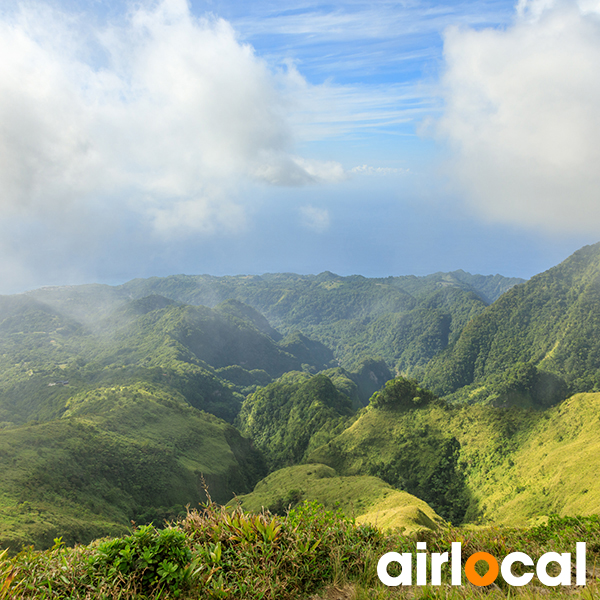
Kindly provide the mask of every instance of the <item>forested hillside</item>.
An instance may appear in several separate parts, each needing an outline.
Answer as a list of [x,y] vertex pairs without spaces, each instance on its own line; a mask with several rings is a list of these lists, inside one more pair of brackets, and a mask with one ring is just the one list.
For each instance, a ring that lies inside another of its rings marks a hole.
[[300,334],[282,339],[257,312],[246,305],[244,317],[238,316],[228,302],[215,308],[185,306],[157,295],[126,302],[104,317],[87,323],[79,322],[40,302],[25,296],[0,298],[0,421],[6,425],[22,423],[32,419],[44,420],[59,417],[64,410],[66,400],[78,391],[109,383],[125,383],[141,380],[165,385],[182,394],[191,405],[233,422],[246,393],[286,372],[306,368],[315,372],[332,365],[332,352],[318,342],[309,340]]
[[600,244],[583,248],[559,265],[510,290],[466,326],[458,339],[428,365],[424,382],[441,395],[455,394],[456,399],[471,402],[532,405],[540,407],[549,406],[576,392],[597,391],[600,387],[600,250]]
[[597,471],[594,428],[600,417],[600,271],[600,244],[584,248],[560,265],[525,282],[496,276],[475,276],[459,271],[422,277],[368,278],[282,274],[247,277],[178,276],[131,281],[120,286],[65,286],[0,298],[0,544],[16,550],[23,542],[45,548],[57,534],[71,543],[125,531],[131,521],[159,523],[206,499],[205,486],[217,502],[236,501],[252,511],[263,505],[280,514],[304,500],[316,500],[361,520],[404,527],[406,532],[437,528],[444,519],[453,523],[526,523],[546,514],[593,514],[600,501],[600,489],[591,473]]
[[80,321],[89,322],[105,315],[126,301],[156,295],[187,304],[214,307],[223,302],[234,299],[254,308],[283,335],[298,331],[330,347],[341,366],[354,370],[358,362],[366,356],[382,356],[387,362],[389,367],[404,372],[424,365],[450,342],[456,339],[467,322],[505,291],[524,280],[497,276],[476,276],[460,271],[452,273],[439,273],[424,277],[407,276],[378,279],[357,276],[343,277],[327,272],[318,275],[270,274],[259,276],[214,277],[206,275],[189,276],[185,275],[134,280],[120,286],[69,286],[31,291],[29,295]]

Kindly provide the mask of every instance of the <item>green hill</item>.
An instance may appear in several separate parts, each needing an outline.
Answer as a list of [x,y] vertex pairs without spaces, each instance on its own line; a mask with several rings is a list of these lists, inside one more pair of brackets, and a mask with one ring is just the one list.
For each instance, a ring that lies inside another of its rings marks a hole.
[[435,530],[445,522],[424,502],[405,492],[396,490],[377,477],[369,476],[354,476],[340,477],[332,468],[319,464],[312,464],[283,468],[271,474],[257,484],[252,493],[238,496],[231,501],[230,505],[238,505],[246,511],[259,512],[264,508],[276,514],[284,514],[290,507],[294,508],[303,501],[317,502],[328,510],[340,510],[349,517],[354,517],[358,523],[367,522],[382,528],[400,528],[406,536],[425,530]]
[[396,488],[414,495],[424,500],[441,516],[455,523],[462,522],[469,507],[470,499],[463,468],[459,463],[461,446],[455,434],[446,424],[450,407],[412,381],[400,378],[387,383],[382,392],[374,395],[369,406],[359,413],[359,418],[339,435],[308,455],[307,461],[327,464],[343,475],[371,475],[379,477]]
[[600,244],[581,249],[559,265],[508,291],[481,314],[471,320],[454,343],[431,362],[426,371],[425,383],[440,395],[452,394],[463,388],[455,397],[464,401],[493,403],[497,405],[517,402],[523,405],[548,406],[566,398],[570,393],[600,389],[600,251]]
[[589,515],[597,513],[600,505],[600,484],[596,475],[600,465],[597,437],[597,425],[600,420],[600,394],[579,394],[546,411],[515,408],[498,408],[481,405],[451,405],[433,397],[414,382],[398,379],[388,383],[383,391],[376,395],[350,427],[308,455],[307,462],[328,465],[344,476],[373,475],[426,501],[440,515],[454,522],[493,522],[522,525],[543,515]]
[[194,409],[180,396],[157,386],[135,385],[102,387],[70,398],[62,418],[53,421],[0,430],[0,458],[4,466],[0,473],[0,546],[17,548],[26,543],[46,548],[54,537],[62,537],[68,543],[87,541],[97,537],[126,531],[132,520],[141,523],[156,520],[158,524],[181,513],[187,504],[195,505],[206,498],[203,487],[205,481],[214,500],[225,503],[236,493],[248,492],[265,473],[263,459],[232,426],[213,416]]
[[600,481],[597,474],[600,469],[600,444],[597,433],[600,419],[600,393],[576,394],[553,409],[540,413],[536,413],[529,426],[521,435],[518,446],[502,461],[498,461],[486,476],[473,481],[482,514],[487,520],[511,524],[520,524],[527,520],[533,520],[542,515],[556,514],[562,516],[599,514],[600,508]]
[[309,449],[333,436],[336,429],[343,428],[353,412],[351,399],[337,390],[333,382],[324,374],[312,376],[306,373],[290,372],[268,386],[259,389],[247,397],[242,406],[237,422],[243,434],[252,438],[257,448],[262,451],[271,470],[300,463]]

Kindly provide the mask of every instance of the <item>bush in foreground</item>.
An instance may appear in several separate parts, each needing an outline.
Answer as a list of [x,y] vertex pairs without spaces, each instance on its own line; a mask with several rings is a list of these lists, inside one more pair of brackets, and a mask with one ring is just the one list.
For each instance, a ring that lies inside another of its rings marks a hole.
[[190,511],[185,519],[162,530],[149,526],[139,527],[130,536],[95,542],[87,546],[65,548],[59,540],[52,549],[40,553],[28,548],[9,560],[5,556],[0,568],[0,598],[89,599],[159,598],[204,599],[220,598],[282,600],[304,597],[331,583],[350,580],[371,584],[376,576],[376,562],[384,550],[385,536],[371,525],[357,525],[339,513],[328,512],[316,503],[306,503],[283,518],[266,513],[255,515],[210,504],[200,511]]
[[327,587],[346,585],[353,600],[404,598],[459,600],[482,598],[489,600],[511,597],[547,598],[599,597],[595,570],[600,561],[600,517],[551,517],[547,523],[530,529],[491,527],[472,529],[451,527],[422,533],[420,537],[430,552],[445,552],[455,540],[462,542],[463,560],[475,552],[484,551],[501,558],[514,551],[526,552],[535,560],[548,551],[573,552],[577,541],[586,541],[588,545],[588,586],[584,588],[544,589],[536,581],[522,589],[511,588],[499,577],[490,588],[450,587],[447,582],[439,587],[419,586],[387,590],[377,579],[376,568],[379,557],[388,550],[415,553],[415,539],[395,533],[384,534],[370,525],[358,525],[341,514],[327,511],[315,503],[305,503],[282,518],[269,513],[253,514],[209,504],[198,511],[190,511],[185,519],[160,530],[152,526],[139,527],[125,537],[97,541],[87,546],[67,548],[59,540],[51,550],[40,552],[27,548],[12,558],[0,553],[0,600],[39,599],[156,600],[160,599],[291,600],[305,599]]

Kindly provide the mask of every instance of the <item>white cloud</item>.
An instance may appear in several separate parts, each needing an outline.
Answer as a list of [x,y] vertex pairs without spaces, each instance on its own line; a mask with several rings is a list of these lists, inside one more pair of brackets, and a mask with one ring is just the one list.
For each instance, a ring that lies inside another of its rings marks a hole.
[[330,226],[330,215],[328,210],[319,208],[309,205],[300,208],[301,222],[304,227],[318,233],[322,233],[328,230]]
[[444,50],[447,67],[443,82],[446,105],[444,114],[437,124],[437,133],[447,141],[454,155],[450,165],[453,177],[473,205],[484,215],[491,219],[554,231],[577,232],[600,232],[600,99],[600,3],[586,0],[579,2],[536,0],[519,2],[517,16],[513,25],[504,30],[449,29],[446,33]]
[[210,234],[216,230],[234,232],[243,229],[246,223],[245,214],[242,207],[226,197],[221,198],[217,194],[206,197],[194,198],[174,201],[167,208],[160,206],[148,210],[148,216],[152,220],[155,231],[165,237],[171,236],[175,231],[180,235],[186,235],[191,233]]
[[125,22],[99,28],[41,5],[31,5],[0,17],[0,201],[4,214],[36,216],[86,212],[96,203],[114,204],[114,213],[133,210],[150,221],[159,233],[203,232],[243,226],[242,201],[232,201],[239,183],[248,178],[279,185],[296,185],[342,179],[341,167],[336,163],[311,162],[290,154],[293,139],[288,106],[279,82],[250,46],[240,43],[230,25],[224,20],[192,17],[186,0],[164,0],[133,9]]
[[254,173],[257,178],[272,184],[294,186],[315,183],[335,183],[346,179],[347,175],[340,163],[333,161],[319,161],[288,155],[259,166]]
[[350,169],[350,173],[354,174],[367,175],[382,175],[405,174],[409,172],[409,169],[405,169],[386,167],[375,167],[367,165],[360,165]]

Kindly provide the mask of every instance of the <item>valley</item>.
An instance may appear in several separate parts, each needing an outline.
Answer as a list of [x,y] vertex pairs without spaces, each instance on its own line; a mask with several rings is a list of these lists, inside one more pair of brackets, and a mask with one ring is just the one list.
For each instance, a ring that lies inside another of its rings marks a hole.
[[265,509],[284,518],[288,511],[315,502],[361,524],[400,531],[407,536],[431,535],[448,527],[537,527],[553,518],[590,517],[600,512],[598,428],[600,409],[600,244],[583,248],[561,264],[526,281],[497,276],[475,276],[459,271],[428,276],[372,279],[357,276],[276,274],[251,277],[176,276],[132,281],[119,286],[86,285],[45,288],[0,299],[0,546],[15,555],[24,545],[41,550],[52,547],[57,537],[69,545],[89,543],[104,536],[122,536],[135,527],[182,519],[201,504],[212,502],[256,514]]

